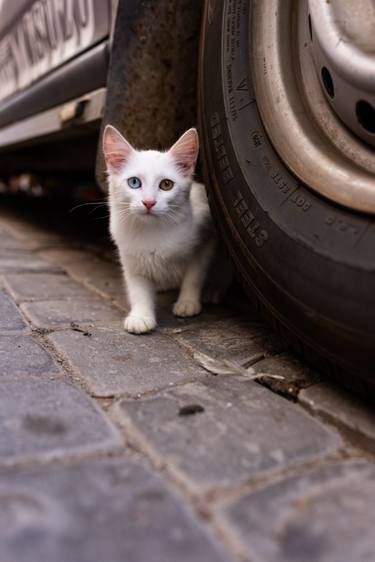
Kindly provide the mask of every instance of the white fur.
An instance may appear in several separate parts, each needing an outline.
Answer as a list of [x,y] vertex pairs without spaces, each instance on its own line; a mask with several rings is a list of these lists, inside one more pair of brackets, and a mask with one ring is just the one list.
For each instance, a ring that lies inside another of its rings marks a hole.
[[[130,303],[130,312],[124,321],[125,329],[133,333],[146,333],[156,327],[155,304],[155,291],[181,287],[179,297],[173,308],[175,315],[184,317],[198,314],[201,310],[201,295],[206,276],[215,249],[215,239],[205,189],[202,184],[192,183],[191,172],[194,167],[198,145],[186,160],[193,160],[191,167],[182,168],[178,161],[182,153],[193,149],[195,129],[188,131],[168,152],[148,151],[136,151],[121,137],[113,137],[117,132],[113,129],[106,134],[112,135],[108,142],[104,141],[104,150],[107,160],[109,184],[110,232],[118,248]],[[138,189],[129,188],[127,180],[133,176],[142,180],[142,187]],[[174,181],[174,187],[169,191],[160,190],[159,185],[164,178]],[[155,206],[148,213],[143,200],[156,200]],[[123,160],[121,158],[121,139],[125,142]],[[111,154],[116,155],[111,166]]]

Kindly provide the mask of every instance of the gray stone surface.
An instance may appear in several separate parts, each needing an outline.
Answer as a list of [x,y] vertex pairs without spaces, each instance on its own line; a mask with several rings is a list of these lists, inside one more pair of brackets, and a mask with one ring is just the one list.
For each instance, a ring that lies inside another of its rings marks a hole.
[[30,376],[35,377],[46,377],[61,374],[61,370],[57,365],[51,355],[36,342],[31,336],[23,335],[0,335],[0,382],[5,379],[13,379],[22,378]]
[[69,264],[80,263],[86,264],[96,259],[95,255],[85,249],[66,245],[67,246],[56,247],[52,247],[39,251],[38,254],[40,257],[49,262],[64,267]]
[[113,448],[121,443],[120,436],[93,402],[80,390],[62,381],[19,381],[15,382],[5,382],[0,385],[0,425],[2,429],[0,436],[0,466],[28,460],[54,458],[60,456],[97,452]]
[[64,274],[52,273],[30,273],[32,274],[10,275],[4,277],[5,286],[14,298],[19,302],[31,300],[43,300],[82,297],[91,297],[92,293],[87,289]]
[[124,394],[133,396],[177,384],[207,377],[206,373],[201,369],[182,351],[178,345],[165,336],[155,333],[145,336],[137,336],[126,333],[123,328],[115,330],[108,328],[89,329],[89,334],[73,331],[62,331],[49,335],[50,340],[83,380],[93,395],[105,397]]
[[29,252],[18,251],[5,249],[0,249],[0,273],[29,272],[39,271],[37,272],[59,271],[60,269],[58,266],[50,264]]
[[122,310],[124,317],[125,317],[129,310],[129,306],[126,295],[124,291],[120,292],[122,293],[107,295],[111,302],[112,303],[117,307]]
[[375,512],[375,470],[372,464],[362,464],[348,463],[330,465],[299,476],[286,479],[257,492],[251,493],[241,499],[227,510],[227,518],[235,530],[240,534],[250,559],[260,562],[368,562],[375,560],[374,522]]
[[[127,309],[119,266],[110,243],[105,221],[68,212],[68,207],[4,199],[0,209],[0,562],[223,562],[229,559],[217,542],[219,536],[236,561],[257,562],[373,562],[375,558],[372,525],[375,501],[375,469],[373,465],[375,418],[368,407],[330,385],[321,384],[318,376],[285,352],[285,345],[262,325],[239,291],[229,296],[226,306],[206,306],[202,314],[190,319],[176,319],[171,312],[176,292],[158,294],[159,329],[153,335],[138,337],[123,332],[122,317]],[[262,377],[260,385],[242,376],[215,376],[200,368],[197,351],[220,360],[233,360],[263,373],[283,375],[283,381]],[[348,458],[362,459],[362,465],[348,464]],[[346,435],[343,441],[332,424]],[[84,390],[98,398],[94,403]]]
[[213,357],[223,359],[236,361],[240,363],[245,363],[251,358],[258,357],[258,360],[273,354],[283,349],[281,342],[267,332],[261,324],[257,322],[247,322],[244,320],[236,318],[228,318],[212,323],[199,325],[175,334],[176,339],[182,344],[186,346],[191,352],[198,351]]
[[0,537],[0,559],[5,562],[210,562],[228,562],[233,560],[209,535],[183,504],[182,500],[173,495],[161,480],[140,465],[127,461],[97,461],[69,467],[55,467],[3,477],[0,484],[0,506],[2,526]]
[[123,316],[119,311],[102,300],[93,296],[89,299],[85,298],[65,300],[56,300],[34,302],[21,304],[21,309],[34,325],[41,328],[70,327],[72,323],[101,325],[111,323],[115,321],[120,322]]
[[276,392],[289,398],[296,398],[301,390],[319,382],[322,378],[319,374],[311,370],[308,366],[304,364],[298,359],[288,354],[283,354],[262,360],[254,365],[255,372],[282,376],[284,379],[276,379],[267,377],[260,379],[262,384]]
[[66,271],[76,279],[85,283],[92,288],[104,295],[112,296],[113,295],[121,295],[124,291],[121,269],[119,264],[108,261],[101,260],[89,251],[80,249],[59,248],[57,249],[51,249],[41,252],[40,255],[48,261],[57,265],[63,266]]
[[26,217],[19,217],[17,212],[12,215],[5,216],[2,212],[1,220],[3,228],[9,232],[15,238],[22,242],[30,243],[34,246],[36,245],[40,248],[50,245],[56,246],[56,245],[64,243],[64,238],[62,233],[60,235],[51,231],[52,228],[48,229],[37,224],[35,217],[28,220]]
[[95,264],[91,264],[89,269],[92,269],[91,275],[87,267],[85,273],[87,277],[81,277],[83,272],[78,270],[77,265],[69,266],[66,268],[70,275],[79,280],[83,280],[88,287],[93,290],[108,298],[124,296],[125,292],[124,288],[124,284],[120,268],[117,264],[112,264],[108,262],[99,261]]
[[26,326],[17,308],[4,292],[0,290],[0,331],[15,331],[24,329]]
[[0,248],[10,250],[29,250],[33,249],[38,246],[31,241],[25,239],[21,240],[15,237],[7,230],[0,226]]
[[[157,456],[170,464],[198,490],[221,485],[234,485],[265,474],[269,471],[316,459],[340,447],[342,442],[339,437],[306,414],[302,409],[253,382],[238,377],[211,377],[208,382],[188,384],[152,398],[134,401],[123,400],[116,408],[117,412],[131,431],[135,429]],[[204,410],[186,416],[186,407],[199,406]]]
[[375,453],[375,415],[374,408],[360,400],[352,394],[331,383],[322,383],[309,387],[301,392],[299,398],[301,403],[313,413],[321,417],[323,420],[333,424],[345,433],[355,446],[363,446]]

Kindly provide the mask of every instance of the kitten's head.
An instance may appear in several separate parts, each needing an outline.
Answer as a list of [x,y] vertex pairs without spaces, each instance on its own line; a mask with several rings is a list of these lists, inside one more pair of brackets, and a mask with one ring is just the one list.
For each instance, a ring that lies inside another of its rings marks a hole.
[[177,221],[179,216],[187,206],[191,184],[199,148],[197,131],[193,128],[186,131],[174,145],[166,153],[152,150],[138,151],[113,127],[109,125],[105,129],[103,139],[103,149],[109,178],[110,190],[110,197],[123,208],[126,215],[140,216],[147,220],[166,218]]

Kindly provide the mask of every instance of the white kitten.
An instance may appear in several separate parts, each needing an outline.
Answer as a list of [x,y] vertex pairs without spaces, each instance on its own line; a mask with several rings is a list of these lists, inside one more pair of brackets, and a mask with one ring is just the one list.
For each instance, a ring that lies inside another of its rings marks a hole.
[[155,291],[181,287],[178,299],[173,308],[174,314],[181,317],[193,316],[201,312],[201,295],[207,272],[213,257],[216,242],[204,185],[191,182],[199,149],[198,136],[195,129],[190,129],[166,152],[135,150],[113,126],[106,126],[103,139],[103,148],[107,166],[109,183],[110,231],[113,239],[117,245],[123,269],[130,305],[130,312],[124,323],[125,329],[133,333],[147,333],[156,327],[155,304]]

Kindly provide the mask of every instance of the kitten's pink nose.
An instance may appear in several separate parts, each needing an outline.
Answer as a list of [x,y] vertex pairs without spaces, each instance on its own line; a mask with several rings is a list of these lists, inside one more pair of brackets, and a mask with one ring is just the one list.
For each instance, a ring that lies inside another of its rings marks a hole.
[[154,200],[143,200],[142,202],[145,207],[149,210],[156,204],[156,201]]

